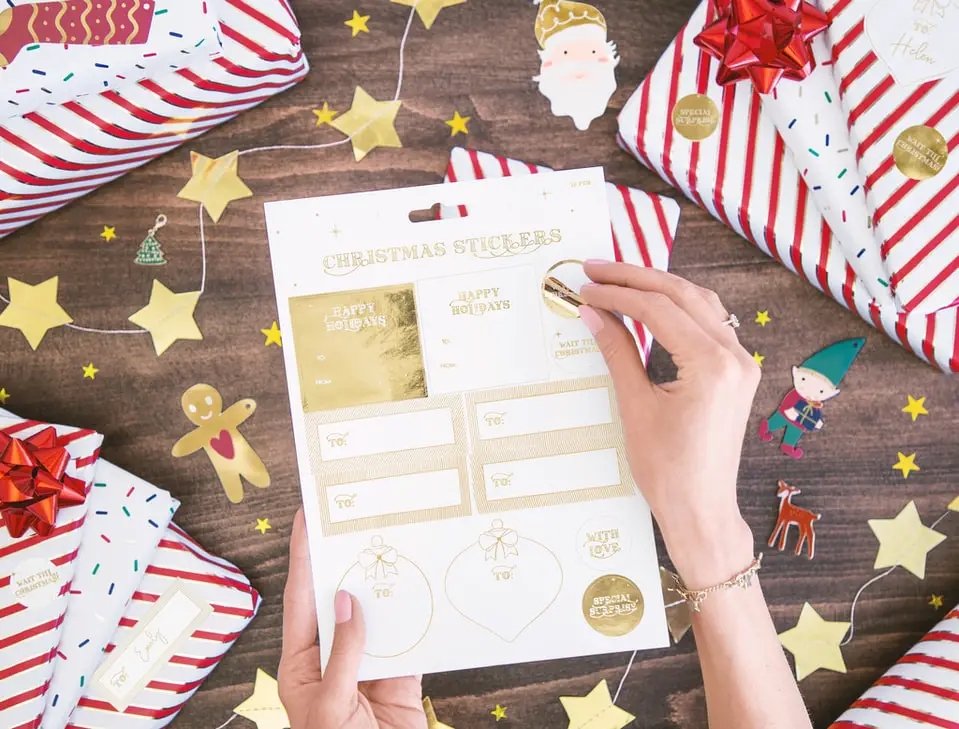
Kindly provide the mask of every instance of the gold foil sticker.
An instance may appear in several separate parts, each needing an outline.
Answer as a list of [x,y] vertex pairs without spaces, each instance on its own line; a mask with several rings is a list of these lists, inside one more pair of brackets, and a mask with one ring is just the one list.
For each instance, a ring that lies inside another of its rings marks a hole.
[[708,96],[701,94],[690,94],[680,99],[672,109],[672,124],[677,133],[690,141],[701,141],[712,135],[719,125],[720,113],[716,103]]
[[568,265],[582,266],[582,261],[569,259],[558,262],[548,269],[542,283],[542,297],[547,307],[554,313],[564,318],[574,319],[579,317],[578,307],[586,303],[584,299],[569,286],[561,281],[555,273],[561,268]]
[[427,391],[413,286],[403,285],[294,298],[289,301],[303,409],[307,413],[353,406],[426,397]]
[[624,576],[612,574],[600,577],[590,584],[585,591],[582,602],[583,615],[590,627],[604,635],[612,637],[624,636],[633,631],[641,622],[644,612],[644,600],[641,592],[637,585]]
[[934,127],[918,125],[906,129],[897,137],[894,147],[893,154],[896,167],[906,176],[915,180],[924,180],[936,176],[946,164],[949,152],[946,140]]

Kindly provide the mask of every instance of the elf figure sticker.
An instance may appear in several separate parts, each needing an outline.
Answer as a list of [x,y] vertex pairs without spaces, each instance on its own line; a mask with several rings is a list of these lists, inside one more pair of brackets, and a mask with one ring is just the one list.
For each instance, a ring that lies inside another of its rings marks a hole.
[[571,117],[577,129],[581,131],[588,129],[592,121],[603,115],[617,86],[615,70],[620,61],[615,43],[607,39],[607,26],[603,14],[590,4],[568,0],[541,0],[535,24],[535,34],[540,47],[541,70],[539,75],[533,78],[542,94],[550,101],[552,114],[558,117]]
[[785,429],[781,448],[782,452],[798,460],[804,455],[804,450],[797,445],[804,433],[821,430],[824,426],[822,415],[823,403],[839,394],[839,384],[864,346],[865,338],[858,338],[838,342],[814,354],[792,369],[794,389],[787,394],[775,413],[760,423],[758,436],[765,441],[772,441],[774,432]]

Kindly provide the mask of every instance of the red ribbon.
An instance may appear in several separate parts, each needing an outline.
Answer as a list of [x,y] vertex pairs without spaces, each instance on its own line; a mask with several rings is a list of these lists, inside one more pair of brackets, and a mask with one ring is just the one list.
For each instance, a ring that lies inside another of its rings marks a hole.
[[55,428],[50,426],[24,440],[0,433],[0,513],[11,536],[18,539],[31,529],[40,536],[48,536],[54,528],[60,506],[82,505],[86,497],[84,481],[65,474],[70,458],[65,448],[59,445]]
[[782,78],[800,81],[806,78],[815,67],[811,46],[811,40],[829,26],[827,15],[805,0],[714,0],[720,16],[695,38],[696,45],[720,61],[716,82],[726,85],[750,78],[760,93],[770,93]]

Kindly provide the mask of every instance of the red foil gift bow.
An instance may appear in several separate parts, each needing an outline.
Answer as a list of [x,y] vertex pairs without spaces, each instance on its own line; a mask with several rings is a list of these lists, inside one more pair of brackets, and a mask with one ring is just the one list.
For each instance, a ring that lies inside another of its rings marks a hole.
[[717,77],[718,84],[724,85],[750,78],[760,93],[770,93],[782,78],[801,81],[811,73],[815,65],[810,45],[813,38],[826,30],[830,22],[823,12],[805,0],[713,0],[719,12],[719,18],[703,30],[695,39],[696,45],[720,61]]
[[65,448],[59,445],[55,428],[50,426],[23,440],[0,433],[0,513],[12,538],[20,538],[30,529],[40,536],[48,536],[54,527],[60,507],[82,504],[86,497],[84,481],[65,474],[70,458]]

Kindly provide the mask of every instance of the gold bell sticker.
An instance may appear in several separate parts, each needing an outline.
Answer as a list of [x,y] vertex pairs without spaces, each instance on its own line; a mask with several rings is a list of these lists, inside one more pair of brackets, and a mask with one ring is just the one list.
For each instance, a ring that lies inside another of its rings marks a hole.
[[579,307],[586,304],[585,300],[577,293],[578,284],[585,283],[587,279],[583,267],[583,261],[568,259],[553,264],[547,271],[542,280],[542,296],[545,304],[552,312],[564,318],[579,318]]

